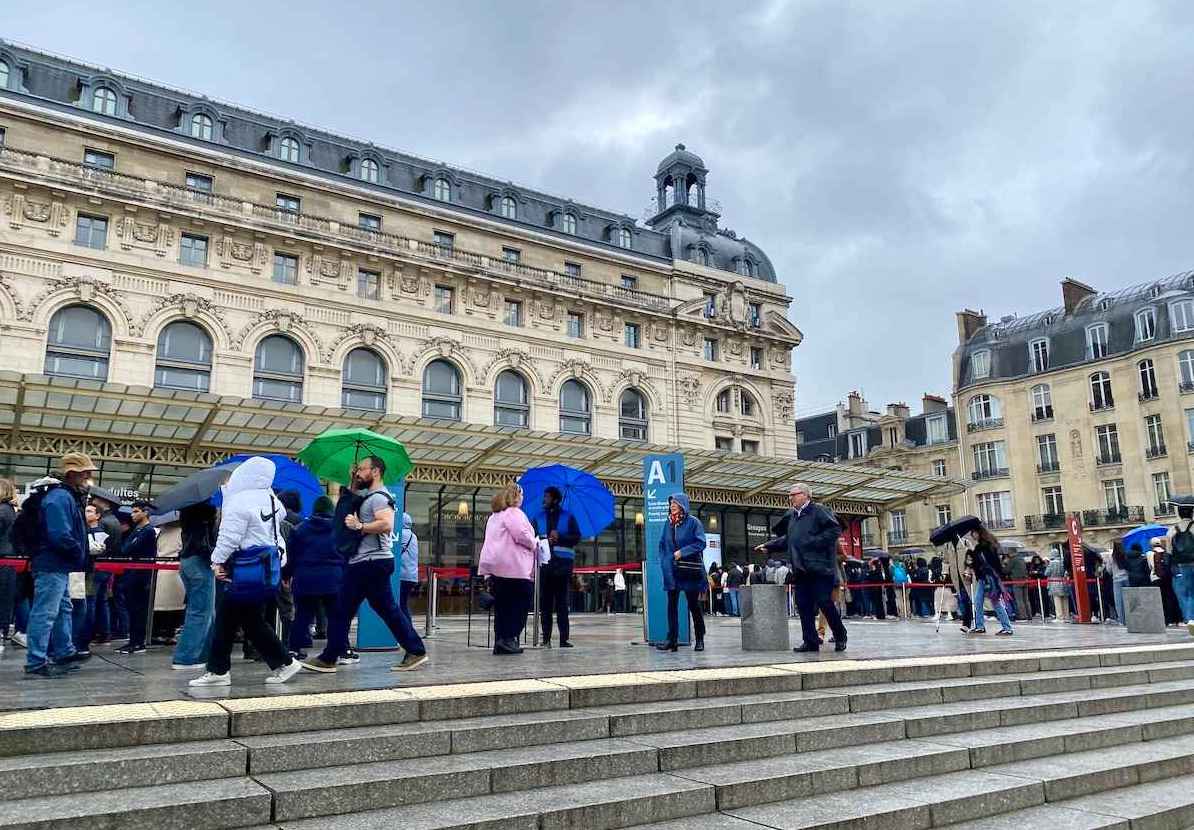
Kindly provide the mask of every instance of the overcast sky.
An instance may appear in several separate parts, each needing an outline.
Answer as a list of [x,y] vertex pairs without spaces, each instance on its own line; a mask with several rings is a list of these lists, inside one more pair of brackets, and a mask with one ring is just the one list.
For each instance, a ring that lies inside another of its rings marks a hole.
[[949,393],[956,310],[969,305],[996,317],[1058,305],[1060,280],[1067,274],[1106,290],[1194,268],[1190,243],[1194,218],[1194,3],[1139,0],[1055,3],[698,1],[676,2],[352,2],[120,2],[20,3],[21,14],[5,16],[0,36],[476,170],[638,217],[652,193],[655,166],[677,141],[701,155],[710,171],[707,194],[723,203],[723,223],[766,249],[794,301],[789,315],[806,336],[795,355],[798,415],[829,408],[852,388],[862,389],[875,409],[897,399],[917,405],[923,392]]

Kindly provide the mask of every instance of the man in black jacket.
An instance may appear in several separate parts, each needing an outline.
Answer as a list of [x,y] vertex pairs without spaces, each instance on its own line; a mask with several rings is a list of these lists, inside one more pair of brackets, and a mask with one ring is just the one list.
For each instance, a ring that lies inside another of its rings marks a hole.
[[[152,571],[144,568],[130,568],[121,577],[128,606],[129,620],[129,642],[118,650],[117,654],[128,655],[142,654],[146,652],[147,634],[150,612]],[[150,522],[149,511],[152,505],[143,501],[137,501],[132,504],[129,517],[130,529],[122,540],[121,556],[142,564],[152,564],[157,557],[157,532]]]
[[760,552],[786,552],[791,565],[793,586],[801,622],[803,643],[795,652],[819,652],[820,643],[815,624],[818,609],[823,613],[834,635],[835,651],[846,650],[847,634],[836,605],[832,601],[837,544],[842,528],[836,517],[826,508],[811,501],[811,489],[805,484],[797,483],[790,488],[791,509],[787,515],[786,534],[756,547]]
[[[112,573],[107,571],[95,571],[92,576],[92,587],[96,601],[96,611],[94,624],[91,630],[92,638],[90,642],[105,644],[112,639],[112,617],[116,610],[106,599],[112,583]],[[100,513],[100,527],[105,535],[103,558],[119,558],[121,554],[122,529],[115,512],[119,504],[108,499],[109,491],[92,488],[90,501]]]
[[547,487],[544,492],[542,515],[536,518],[535,525],[539,535],[548,539],[551,550],[551,558],[540,570],[540,613],[544,647],[551,647],[554,610],[559,632],[559,647],[571,649],[569,618],[570,595],[576,546],[581,537],[575,518],[563,507],[561,491],[555,487]]

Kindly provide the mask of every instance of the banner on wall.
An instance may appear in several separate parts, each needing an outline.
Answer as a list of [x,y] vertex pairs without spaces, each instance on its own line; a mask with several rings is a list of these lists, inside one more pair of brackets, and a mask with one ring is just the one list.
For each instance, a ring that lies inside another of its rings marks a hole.
[[[667,595],[664,589],[659,548],[660,540],[668,520],[668,497],[683,491],[684,458],[679,454],[646,455],[643,464],[644,524],[645,548],[643,557],[644,607],[646,638],[650,643],[665,642],[667,635]],[[688,642],[688,614],[685,600],[682,595],[680,599],[678,639],[682,642]]]
[[[365,601],[361,604],[358,611],[357,650],[374,650],[393,649],[397,647],[397,643],[388,627]],[[402,518],[405,508],[405,481],[404,479],[387,488],[395,501],[395,513],[394,536],[392,548],[395,558],[395,567],[390,579],[394,597],[399,598],[401,594],[400,576],[401,572],[400,560],[401,544]]]
[[712,565],[722,563],[722,554],[721,535],[716,533],[706,533],[706,548],[704,552],[704,562],[706,573],[708,573]]

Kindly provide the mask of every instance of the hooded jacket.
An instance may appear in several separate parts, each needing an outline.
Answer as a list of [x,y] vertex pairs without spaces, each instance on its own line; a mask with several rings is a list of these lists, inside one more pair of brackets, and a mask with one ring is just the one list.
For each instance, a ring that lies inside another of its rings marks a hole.
[[[32,570],[66,573],[84,570],[89,548],[83,508],[79,496],[64,484],[53,488],[42,499],[40,509],[41,536],[31,558]],[[57,479],[44,479],[34,485],[57,483]]]
[[[706,546],[705,532],[699,519],[690,515],[690,503],[686,494],[679,493],[669,497],[669,502],[675,502],[681,509],[683,516],[678,525],[672,525],[669,517],[661,532],[658,552],[665,590],[703,590],[707,584],[702,556]],[[699,569],[689,569],[694,573],[690,576],[677,570],[674,554],[678,549],[682,560],[698,564]]]
[[292,579],[291,588],[294,596],[310,596],[335,595],[339,592],[346,563],[336,548],[334,541],[333,516],[313,514],[310,518],[303,520],[291,531],[287,546],[287,562],[282,573],[283,577]]
[[275,464],[268,459],[255,456],[245,461],[233,471],[228,481],[223,487],[223,507],[217,542],[211,557],[213,564],[221,564],[227,561],[235,551],[256,546],[277,546],[284,557],[284,541],[281,535],[281,524],[286,510],[273,494],[271,488],[275,472]]
[[404,512],[402,516],[402,529],[394,555],[400,557],[400,581],[411,582],[418,582],[419,541],[413,530],[413,520],[409,513]]
[[842,530],[841,525],[828,509],[810,500],[799,514],[793,507],[786,515],[788,519],[784,535],[766,542],[765,546],[768,551],[775,552],[785,551],[797,576],[804,572],[826,576],[834,575],[837,550],[837,542]]

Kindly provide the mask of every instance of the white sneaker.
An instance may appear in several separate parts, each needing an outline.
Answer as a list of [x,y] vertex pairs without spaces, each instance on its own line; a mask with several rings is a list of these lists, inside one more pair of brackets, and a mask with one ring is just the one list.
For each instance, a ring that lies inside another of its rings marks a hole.
[[17,645],[22,648],[27,648],[27,638],[26,633],[17,631],[12,634],[11,640]]
[[171,669],[178,671],[185,671],[205,668],[206,664],[205,663],[185,664],[171,663]]
[[[1188,631],[1191,636],[1194,636],[1194,620],[1186,622],[1186,626]],[[15,640],[15,634],[14,637]]]
[[299,660],[293,660],[287,665],[280,667],[265,679],[265,684],[283,684],[300,672],[302,664]]
[[192,687],[213,686],[231,686],[230,673],[216,674],[208,672],[199,677],[191,680],[188,685]]

